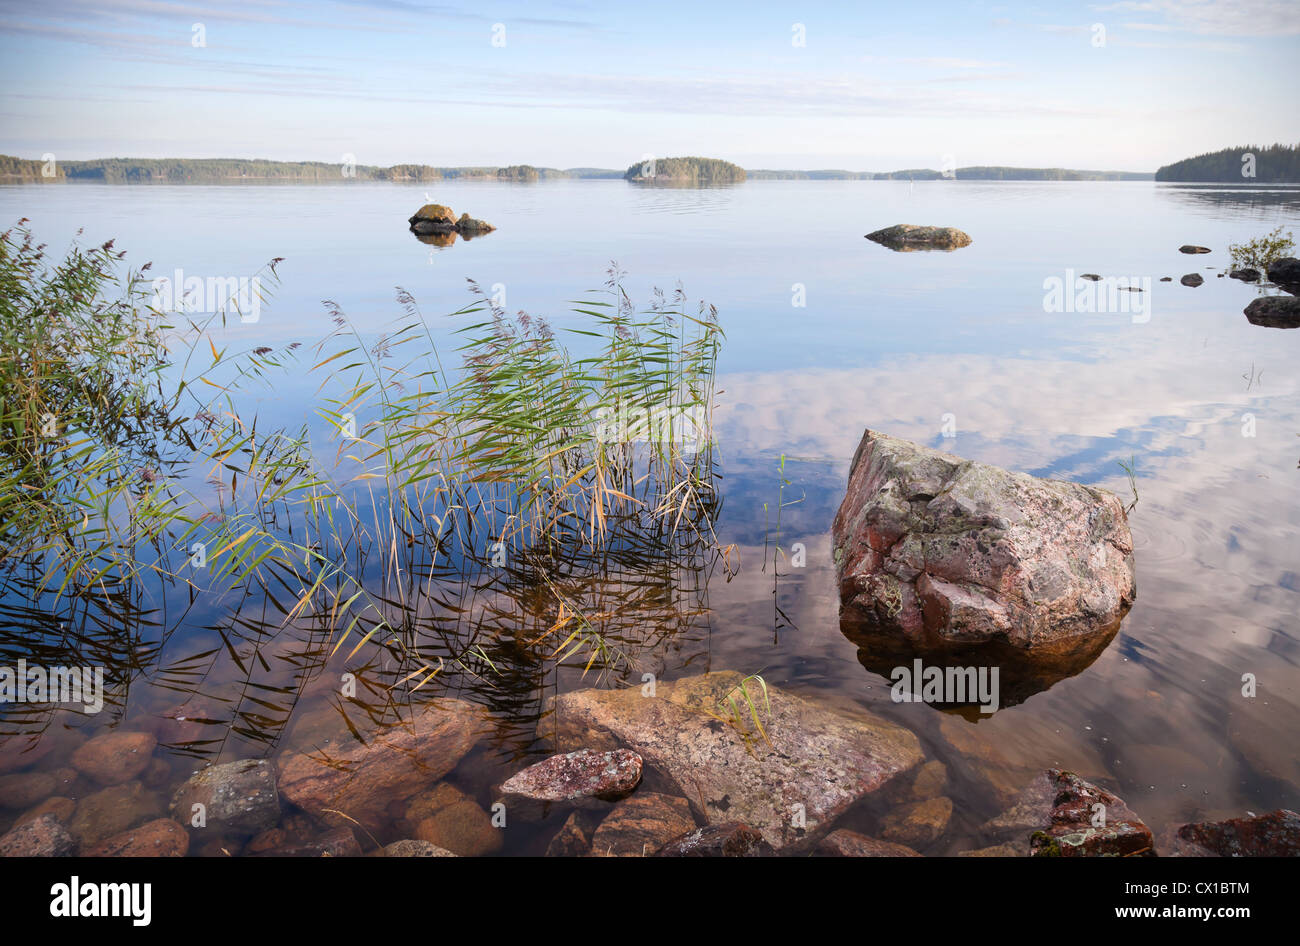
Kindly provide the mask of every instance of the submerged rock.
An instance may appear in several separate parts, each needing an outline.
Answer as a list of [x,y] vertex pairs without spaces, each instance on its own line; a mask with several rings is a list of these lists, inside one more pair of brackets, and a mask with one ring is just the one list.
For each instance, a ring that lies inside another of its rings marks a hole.
[[1247,282],[1256,282],[1260,279],[1261,273],[1256,269],[1248,267],[1234,270],[1228,275],[1232,278]]
[[868,837],[855,832],[843,829],[838,829],[829,833],[817,846],[814,852],[816,856],[829,857],[921,857],[919,853],[905,845]]
[[156,738],[149,733],[115,731],[99,735],[86,742],[73,753],[71,759],[72,764],[77,770],[103,784],[108,785],[120,784],[133,779],[149,767],[156,744]]
[[1099,274],[1085,273],[1080,276],[1080,278],[1091,281],[1100,281],[1102,277]]
[[1154,844],[1150,830],[1127,806],[1122,799],[1068,772],[1048,769],[1046,776],[1052,792],[1052,807],[1046,814],[1046,823],[1030,835],[1029,845],[1032,856],[1070,857],[1093,856],[1154,856]]
[[1196,273],[1190,273],[1181,277],[1180,282],[1183,285],[1189,287],[1199,287],[1204,282],[1203,277]]
[[55,747],[53,739],[46,738],[44,733],[23,733],[0,737],[0,775],[20,770],[35,764],[51,752]]
[[184,857],[188,851],[190,840],[184,826],[169,818],[152,821],[107,839],[81,853],[86,857]]
[[387,820],[387,808],[393,802],[406,800],[421,788],[443,777],[469,752],[488,728],[482,709],[457,699],[438,699],[422,706],[413,720],[373,733],[365,744],[358,742],[333,747],[325,754],[289,752],[280,761],[278,787],[280,796],[315,817],[330,823],[347,823],[345,819],[326,813],[324,809],[337,809],[374,831]]
[[595,831],[592,837],[591,852],[593,856],[608,857],[651,856],[672,840],[694,829],[696,825],[688,804],[684,799],[655,793],[641,792],[617,805]]
[[895,635],[919,650],[965,646],[976,652],[986,644],[1001,643],[1032,658],[1069,660],[1095,649],[1096,640],[1112,637],[1136,595],[1132,540],[1122,503],[1108,491],[1079,484],[1042,479],[967,460],[868,430],[854,456],[847,492],[833,523],[833,541],[846,633],[855,628]]
[[1265,327],[1288,328],[1300,327],[1300,296],[1263,296],[1254,300],[1245,308],[1244,313],[1249,321],[1253,324]]
[[755,857],[772,855],[774,851],[759,831],[740,822],[725,822],[695,829],[671,841],[658,851],[656,857]]
[[965,232],[949,227],[923,226],[904,224],[900,224],[869,233],[866,238],[897,251],[907,251],[932,249],[951,250],[969,245],[973,241]]
[[406,822],[414,826],[415,837],[451,851],[460,856],[482,856],[495,853],[503,846],[502,830],[494,826],[489,815],[470,797],[449,784],[443,783],[431,790],[415,796],[407,807],[405,815]]
[[11,808],[16,809],[27,808],[53,794],[57,788],[57,782],[52,774],[44,772],[28,772],[16,774],[0,776],[0,808]]
[[156,819],[165,814],[163,802],[160,796],[148,790],[138,780],[109,787],[85,797],[79,801],[75,812],[67,823],[69,832],[84,846],[91,846],[130,829],[144,822]]
[[1192,255],[1207,254],[1211,252],[1209,248],[1202,246],[1188,244],[1184,245],[1179,248],[1180,253]]
[[383,856],[390,857],[457,857],[455,853],[426,841],[406,839],[390,843],[383,848]]
[[66,824],[70,820],[76,809],[76,801],[70,798],[59,796],[48,797],[38,805],[19,816],[14,823],[15,827],[48,814],[53,816],[61,823]]
[[171,815],[184,824],[191,823],[194,804],[204,805],[206,826],[221,834],[253,835],[273,827],[280,819],[280,803],[275,781],[274,767],[266,760],[242,760],[213,766],[192,775],[174,794],[171,803]]
[[585,856],[590,852],[593,833],[599,822],[599,818],[587,811],[575,811],[570,813],[558,832],[551,839],[544,854],[548,857],[572,857]]
[[1204,822],[1184,824],[1174,829],[1167,843],[1162,843],[1161,852],[1167,856],[1269,857],[1300,857],[1300,815],[1293,811],[1281,809],[1265,815],[1239,818],[1216,822]]
[[329,831],[312,840],[277,848],[254,855],[261,857],[358,857],[363,854],[352,828],[340,827]]
[[59,820],[53,814],[45,814],[14,827],[0,838],[0,857],[57,857],[71,855],[76,846],[75,840]]
[[640,687],[622,690],[580,690],[549,699],[547,709],[559,747],[580,745],[598,749],[630,748],[644,758],[645,764],[689,801],[699,819],[710,824],[739,821],[758,829],[775,849],[812,845],[849,806],[922,762],[919,742],[911,732],[861,709],[852,716],[815,699],[798,696],[768,684],[769,711],[759,684],[750,680],[748,687],[762,721],[766,739],[745,718],[741,729],[729,719],[728,696],[742,702],[740,673],[716,672],[658,685],[655,697],[643,696]]
[[906,804],[887,815],[883,820],[881,834],[884,840],[913,847],[924,847],[936,841],[946,830],[953,812],[953,805],[951,799],[941,796]]
[[500,788],[508,808],[525,807],[530,803],[558,803],[579,801],[589,798],[612,800],[627,796],[641,780],[642,758],[626,748],[603,753],[581,748],[574,752],[554,756],[528,767],[510,778]]

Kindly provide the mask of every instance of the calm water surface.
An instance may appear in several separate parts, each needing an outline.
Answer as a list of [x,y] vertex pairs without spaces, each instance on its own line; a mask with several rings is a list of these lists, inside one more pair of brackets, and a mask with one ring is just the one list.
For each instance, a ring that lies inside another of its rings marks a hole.
[[[618,260],[634,301],[681,282],[689,298],[715,304],[727,335],[720,366],[721,542],[738,546],[738,575],[691,551],[635,550],[607,569],[592,595],[607,603],[610,631],[637,662],[606,685],[725,669],[760,672],[770,683],[873,709],[911,727],[952,772],[953,828],[927,854],[951,853],[980,844],[976,831],[1037,768],[1066,766],[1115,789],[1156,830],[1180,820],[1300,807],[1300,500],[1300,332],[1251,326],[1241,309],[1262,290],[1222,277],[1228,246],[1284,225],[1300,231],[1300,190],[1140,183],[754,182],[723,189],[644,189],[613,180],[522,185],[154,186],[55,185],[0,187],[0,218],[30,217],[37,236],[58,250],[83,226],[87,244],[113,238],[135,264],[153,261],[155,274],[246,276],[277,256],[282,283],[256,323],[231,327],[232,345],[310,343],[330,330],[321,300],[334,300],[365,333],[381,334],[401,316],[394,287],[409,289],[429,316],[468,304],[465,279],[504,288],[506,308],[546,317],[556,328],[582,325],[568,303],[603,283],[610,260]],[[893,704],[883,671],[841,633],[828,530],[865,426],[1012,469],[1133,492],[1120,461],[1133,463],[1139,501],[1132,515],[1139,599],[1114,640],[1090,666],[977,723],[918,704]],[[99,716],[26,707],[0,721],[6,733],[43,729],[59,745],[37,764],[58,769],[81,737],[102,726],[148,729],[169,706],[201,706],[207,723],[158,749],[176,783],[204,756],[224,761],[311,746],[324,729],[339,728],[338,673],[383,668],[338,652],[318,633],[232,613],[228,602],[193,602],[174,593],[147,596],[147,613],[44,616],[11,593],[0,633],[0,662],[31,658],[34,636],[44,663],[108,665],[112,704]],[[490,646],[497,673],[445,675],[440,689],[490,706],[501,730],[450,776],[486,807],[492,783],[543,753],[533,736],[543,697],[594,681],[502,639]],[[1151,280],[1148,315],[1044,311],[1044,281],[1073,271]],[[404,222],[427,197],[498,225],[497,233],[438,249],[413,239]],[[462,631],[538,619],[498,587],[424,604],[433,628],[455,604]],[[975,241],[956,253],[896,253],[862,239],[866,232],[900,222],[959,226]],[[316,382],[288,375],[256,405],[265,422],[303,423]],[[806,568],[764,569],[765,511],[781,499],[802,501],[783,510],[780,544],[805,543]],[[508,833],[506,853],[537,852],[556,825]],[[390,712],[378,688],[341,708],[353,720]],[[1212,247],[1212,255],[1179,255],[1184,242]],[[1241,695],[1244,673],[1259,681],[1255,699]],[[1206,276],[1199,289],[1178,284],[1191,271]],[[855,816],[869,832],[878,812]],[[0,810],[0,829],[19,813]]]

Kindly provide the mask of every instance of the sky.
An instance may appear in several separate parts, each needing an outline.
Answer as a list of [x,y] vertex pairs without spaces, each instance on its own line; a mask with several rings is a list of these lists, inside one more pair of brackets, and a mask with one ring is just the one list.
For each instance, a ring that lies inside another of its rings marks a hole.
[[1144,171],[1195,154],[1238,145],[1300,142],[1300,114],[1294,84],[1300,53],[1300,0],[1163,0],[1091,3],[877,2],[553,2],[426,3],[421,0],[274,0],[253,4],[159,0],[0,0],[0,153],[71,160],[105,157],[253,157],[385,165],[399,163],[624,168],[648,156],[705,155],[756,168],[840,168],[870,171],[983,164]]

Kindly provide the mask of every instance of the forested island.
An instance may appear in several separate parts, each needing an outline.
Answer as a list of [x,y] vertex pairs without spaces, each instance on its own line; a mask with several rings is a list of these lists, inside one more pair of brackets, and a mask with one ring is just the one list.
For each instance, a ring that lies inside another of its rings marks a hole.
[[719,184],[743,182],[746,178],[746,170],[725,160],[689,156],[685,157],[649,159],[630,166],[623,175],[626,180],[639,182]]
[[1300,146],[1276,144],[1266,147],[1248,145],[1202,154],[1158,168],[1154,180],[1173,182],[1274,183],[1300,183]]

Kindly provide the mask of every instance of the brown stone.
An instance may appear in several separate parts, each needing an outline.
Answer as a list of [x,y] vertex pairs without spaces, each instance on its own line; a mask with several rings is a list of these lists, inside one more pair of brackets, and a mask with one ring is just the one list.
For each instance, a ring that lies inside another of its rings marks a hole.
[[[1047,813],[1046,824],[1030,836],[1030,851],[1033,856],[1154,856],[1154,845],[1151,831],[1127,806],[1119,797],[1084,780],[1073,773],[1052,769],[1045,773],[1053,790],[1052,809]],[[1095,824],[1103,813],[1104,823]]]
[[591,853],[595,856],[648,856],[654,854],[670,841],[696,828],[689,805],[685,799],[655,793],[641,792],[618,804],[593,833]]
[[37,763],[55,748],[53,740],[46,738],[44,733],[27,733],[21,734],[0,736],[0,775],[24,769]]
[[481,856],[496,853],[504,844],[501,830],[493,826],[490,816],[471,798],[453,787],[444,783],[433,790],[416,797],[407,809],[406,821],[415,825],[415,838],[449,850],[460,856]]
[[82,798],[68,824],[68,831],[86,848],[147,821],[160,817],[165,813],[162,798],[146,789],[138,780],[124,784],[112,786]]
[[74,813],[77,803],[72,799],[60,796],[52,796],[18,817],[14,825],[17,826],[47,814],[53,815],[57,820],[66,825]]
[[267,857],[362,857],[362,850],[352,829],[345,827],[339,827],[331,830],[310,841],[281,847],[258,853],[252,856]]
[[545,810],[550,805],[582,801],[589,798],[616,800],[630,794],[641,780],[642,758],[626,748],[603,752],[581,749],[574,752],[556,755],[523,769],[501,785],[501,795],[510,811],[526,811],[535,807]]
[[941,796],[907,804],[887,815],[882,824],[882,837],[889,841],[913,847],[921,847],[931,844],[944,833],[952,816],[953,806],[951,799]]
[[739,822],[725,822],[695,829],[671,841],[658,851],[656,856],[665,857],[755,857],[772,855],[775,851],[759,831]]
[[372,830],[381,829],[390,802],[406,798],[450,772],[488,728],[482,709],[456,699],[439,699],[424,705],[413,720],[370,735],[368,742],[337,746],[330,751],[310,754],[291,752],[283,756],[279,768],[279,795],[313,816],[329,823],[342,820],[325,812],[325,808],[339,810]]
[[189,836],[184,827],[169,818],[164,818],[152,821],[107,839],[83,852],[83,856],[92,857],[185,857],[189,847]]
[[37,818],[14,827],[0,838],[0,857],[54,857],[70,855],[75,848],[75,840],[53,814],[44,814]]
[[279,821],[281,812],[273,765],[265,760],[241,760],[212,766],[195,773],[176,790],[171,801],[171,813],[177,819],[189,825],[195,805],[203,805],[206,827],[225,835],[251,835],[269,829]]
[[918,852],[904,845],[869,837],[844,829],[838,829],[831,832],[820,842],[815,850],[816,856],[849,857],[921,857]]
[[0,776],[0,807],[16,809],[27,808],[52,795],[56,789],[58,783],[52,774],[44,772],[27,772]]
[[592,816],[589,812],[575,811],[570,814],[554,837],[549,842],[545,854],[549,857],[576,857],[585,856],[590,853],[592,836],[595,827],[591,824]]
[[138,732],[112,731],[94,737],[78,748],[72,755],[72,765],[80,772],[105,785],[116,785],[132,780],[146,769],[150,764],[156,740],[151,734]]
[[937,797],[943,794],[948,782],[947,768],[943,763],[937,760],[933,760],[920,767],[911,787],[911,797],[916,800],[923,800]]
[[391,842],[382,849],[382,855],[388,857],[455,857],[459,855],[426,841],[407,839]]
[[1265,815],[1238,818],[1215,822],[1204,822],[1184,824],[1174,829],[1166,843],[1161,843],[1160,854],[1168,856],[1255,857],[1300,857],[1300,815],[1293,811],[1280,809]]

